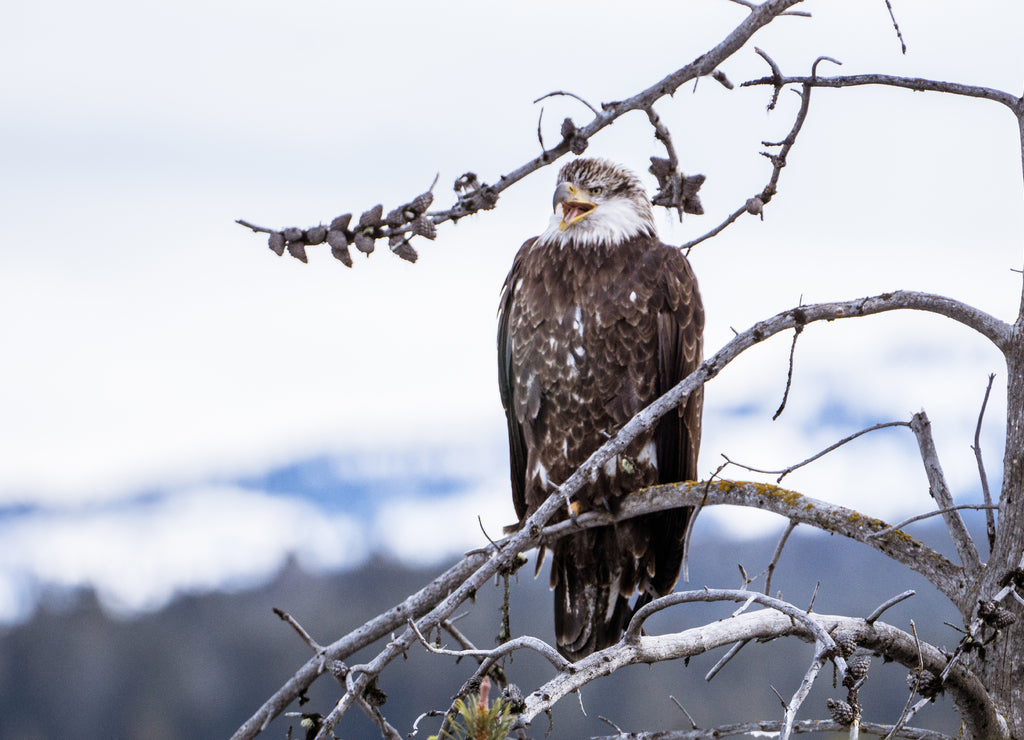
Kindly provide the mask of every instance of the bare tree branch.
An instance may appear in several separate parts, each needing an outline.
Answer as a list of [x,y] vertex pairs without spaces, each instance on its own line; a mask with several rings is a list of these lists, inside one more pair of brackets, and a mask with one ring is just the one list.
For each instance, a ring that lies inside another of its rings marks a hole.
[[932,437],[928,418],[923,410],[914,414],[911,421],[911,427],[917,438],[929,485],[930,493],[943,511],[943,518],[969,578],[974,579],[981,569],[982,564],[974,542],[959,514],[945,480]]
[[[881,622],[869,624],[863,619],[829,615],[807,614],[792,606],[793,610],[806,618],[802,620],[772,608],[728,618],[673,634],[640,636],[633,642],[622,641],[575,663],[572,672],[562,672],[526,697],[526,706],[517,723],[524,726],[565,696],[599,677],[626,666],[690,657],[743,640],[755,640],[793,636],[816,642],[819,630],[829,634],[841,631],[851,633],[862,648],[877,652],[910,668],[917,667],[920,658],[926,668],[938,675],[947,666],[948,660],[942,651],[926,643],[920,643],[920,652],[914,636]],[[1006,725],[977,676],[959,664],[951,665],[946,687],[977,737],[1005,737]],[[812,632],[807,619],[816,625]]]
[[915,595],[916,591],[908,590],[900,594],[887,600],[876,608],[865,620],[869,625],[878,620],[885,611],[899,603]]
[[992,500],[980,445],[980,435],[985,411],[995,376],[992,372],[988,377],[988,381],[978,417],[972,449],[975,454],[982,488],[984,502],[989,507],[986,511],[986,527],[990,553],[995,545],[996,531],[995,518],[992,509]]
[[752,472],[767,474],[780,474],[775,482],[780,483],[785,476],[799,468],[805,466],[864,434],[884,428],[899,426],[910,426],[909,422],[896,421],[881,423],[870,426],[844,438],[812,456],[800,462],[780,470],[768,470],[756,468],[732,460],[723,454],[722,457],[732,464]]
[[762,483],[719,481],[708,486],[705,482],[684,482],[655,486],[640,490],[625,498],[616,517],[606,513],[587,513],[579,516],[575,522],[565,521],[542,530],[540,540],[549,542],[578,527],[600,526],[647,513],[694,505],[700,499],[708,506],[720,505],[745,506],[775,513],[794,521],[847,537],[876,549],[925,577],[939,590],[958,605],[964,601],[966,587],[961,569],[932,549],[901,532],[875,537],[874,533],[888,527],[886,523],[851,509],[812,498],[791,490]]
[[837,88],[870,85],[892,86],[917,91],[931,91],[990,100],[1003,104],[1019,116],[1024,106],[1022,99],[1002,91],[985,87],[919,78],[911,78],[881,74],[854,75],[829,77],[800,76],[784,77],[780,79],[765,77],[741,83],[741,87],[764,85],[791,84],[809,85],[816,87]]
[[[387,239],[392,250],[401,257],[415,262],[416,254],[407,241],[414,233],[433,239],[438,225],[447,221],[455,221],[477,212],[494,208],[502,191],[534,172],[554,162],[569,152],[582,153],[593,136],[629,112],[649,110],[661,97],[672,94],[689,81],[712,74],[719,65],[744,46],[754,33],[802,0],[767,0],[751,8],[746,18],[717,45],[678,70],[630,98],[603,104],[590,122],[581,127],[572,126],[571,136],[564,136],[559,143],[490,184],[480,182],[475,174],[467,173],[456,181],[457,202],[447,210],[429,212],[412,206],[421,199],[428,204],[433,200],[424,198],[427,192],[412,201],[391,211],[395,218],[385,219],[379,206],[364,212],[357,226],[350,226],[351,213],[336,219],[338,228],[327,228],[320,225],[309,228],[271,229],[238,219],[237,223],[258,232],[270,233],[270,247],[280,255],[287,248],[292,255],[306,262],[305,245],[328,241],[335,257],[351,267],[353,263],[347,247],[353,244],[366,255],[374,251],[374,243],[379,239]],[[570,95],[594,109],[589,103],[570,93],[553,93]]]
[[[665,731],[635,732],[625,736],[621,735],[593,737],[589,740],[712,740],[726,737],[747,736],[761,733],[768,735],[780,733],[783,721],[775,720],[738,723],[703,729]],[[816,733],[841,733],[847,728],[832,720],[802,720],[793,724],[793,734]],[[894,736],[911,740],[955,740],[952,736],[928,729],[904,727]],[[874,723],[861,723],[861,731],[879,737],[887,734],[893,726]]]
[[944,515],[951,512],[965,509],[978,510],[986,510],[997,509],[998,505],[986,504],[963,504],[951,507],[913,516],[872,534],[871,537],[883,536],[897,530],[901,530],[908,524],[937,516]]
[[[714,376],[743,351],[780,332],[803,324],[909,309],[939,313],[975,329],[1002,348],[1008,341],[1010,328],[998,319],[952,299],[927,294],[901,291],[853,301],[809,305],[783,312],[740,333],[684,380],[636,416],[594,454],[534,514],[517,534],[505,541],[501,552],[490,548],[460,562],[448,573],[392,611],[385,613],[326,649],[328,659],[342,659],[356,650],[370,644],[405,622],[411,616],[423,614],[419,626],[424,633],[452,614],[453,610],[532,542],[533,535],[583,487],[606,460],[624,450],[640,434],[652,430],[661,416],[676,408],[685,397]],[[253,737],[305,689],[322,670],[322,662],[311,660],[234,734],[237,740]],[[381,669],[410,646],[417,639],[409,628],[391,643],[352,680],[350,691],[361,693]],[[937,557],[925,571],[936,586],[956,601],[956,577],[945,560]],[[799,520],[831,525],[834,532],[844,530],[864,542],[867,532],[836,521],[837,509],[823,504],[825,516],[815,513]],[[910,567],[922,568],[920,559],[911,555],[904,546],[894,546],[896,535],[871,540],[872,546],[915,564]],[[345,710],[352,705],[353,697],[346,695],[324,721],[321,737],[327,738]],[[773,504],[766,487],[761,487],[760,506]],[[885,525],[879,521],[871,528],[878,529]],[[446,596],[437,602],[442,587]],[[453,582],[462,584],[452,589]]]
[[[801,104],[791,129],[783,141],[776,143],[762,142],[765,147],[781,147],[777,154],[762,153],[772,162],[772,171],[768,182],[759,194],[752,196],[739,208],[734,211],[721,223],[703,235],[687,242],[679,247],[687,253],[698,244],[717,235],[741,217],[745,213],[762,216],[764,206],[775,196],[782,169],[786,166],[788,156],[807,117],[809,109],[811,85],[805,85],[801,93]],[[775,72],[779,71],[773,60],[761,49],[757,49],[757,53],[762,56]],[[769,109],[773,108],[781,85],[776,87]],[[816,73],[818,59],[812,67],[812,78]]]

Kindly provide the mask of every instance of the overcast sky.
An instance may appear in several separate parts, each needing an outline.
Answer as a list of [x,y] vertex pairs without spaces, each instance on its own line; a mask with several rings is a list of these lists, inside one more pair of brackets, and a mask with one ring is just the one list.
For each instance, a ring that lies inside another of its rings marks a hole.
[[[419,241],[420,262],[412,266],[381,249],[348,271],[323,248],[310,248],[310,265],[274,256],[236,217],[273,227],[308,226],[382,203],[388,209],[423,191],[438,174],[436,206],[450,205],[452,181],[468,170],[491,182],[537,154],[538,96],[566,89],[596,104],[636,93],[717,43],[747,11],[725,0],[588,4],[480,3],[265,1],[147,3],[42,1],[5,7],[0,84],[0,209],[3,227],[0,279],[0,496],[0,537],[23,545],[0,559],[0,597],[42,583],[113,582],[113,602],[151,604],[190,582],[267,572],[291,549],[324,566],[354,562],[372,547],[407,548],[424,514],[409,500],[355,538],[351,518],[220,483],[323,453],[429,449],[481,481],[447,511],[456,549],[479,539],[473,509],[496,531],[510,519],[494,353],[495,310],[500,284],[519,245],[547,223],[555,167],[507,190],[496,210],[441,227],[436,242]],[[899,288],[945,293],[1012,321],[1019,301],[1024,208],[1017,131],[1012,115],[995,103],[889,89],[816,90],[809,117],[763,222],[749,217],[691,254],[707,306],[709,355],[738,330],[797,303],[847,299]],[[789,337],[781,337],[743,356],[708,387],[701,473],[714,471],[723,454],[759,467],[783,467],[870,423],[928,410],[955,494],[975,501],[978,487],[971,441],[987,374],[998,373],[982,444],[995,479],[1001,455],[1004,371],[1000,356],[984,339],[931,315],[886,316],[808,328],[801,338],[788,410],[772,423],[785,383]],[[910,51],[903,57],[883,0],[801,4],[814,18],[781,18],[754,38],[789,74],[805,73],[820,54],[841,60],[821,73],[884,72],[990,86],[1019,94],[1024,86],[1023,7],[1007,0],[966,3],[902,0],[892,2]],[[727,89],[706,78],[656,106],[673,133],[685,171],[706,173],[704,217],[658,217],[664,240],[678,244],[712,227],[768,181],[761,141],[784,137],[799,101],[791,91],[769,115],[767,89]],[[924,478],[910,433],[898,430],[862,440],[787,481],[795,489],[888,518],[929,508]],[[633,115],[595,137],[588,151],[645,172],[649,156],[662,154],[643,115]],[[589,121],[585,106],[565,98],[543,101],[543,135],[554,144],[562,118]],[[721,67],[735,83],[766,73],[751,45]],[[348,548],[316,546],[280,531],[320,516],[324,542],[343,538]],[[210,571],[176,561],[184,534],[191,542],[226,543],[196,556]],[[718,517],[738,530],[758,531],[764,519],[731,511]],[[153,561],[143,574],[118,570],[140,550]],[[267,565],[253,565],[244,553],[265,550],[274,541]],[[80,555],[100,541],[110,552],[94,563]],[[166,497],[139,509],[138,495],[162,490]],[[164,584],[155,598],[124,584]],[[209,528],[235,517],[236,534]]]

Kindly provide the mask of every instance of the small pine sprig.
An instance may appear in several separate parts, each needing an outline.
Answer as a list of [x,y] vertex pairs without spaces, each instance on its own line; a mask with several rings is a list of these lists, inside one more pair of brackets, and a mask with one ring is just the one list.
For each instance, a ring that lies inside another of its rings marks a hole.
[[440,735],[430,736],[429,740],[505,740],[514,721],[509,703],[499,698],[489,705],[488,697],[491,685],[490,679],[485,676],[481,682],[478,695],[470,694],[457,700],[454,706],[456,716],[449,728],[442,728]]

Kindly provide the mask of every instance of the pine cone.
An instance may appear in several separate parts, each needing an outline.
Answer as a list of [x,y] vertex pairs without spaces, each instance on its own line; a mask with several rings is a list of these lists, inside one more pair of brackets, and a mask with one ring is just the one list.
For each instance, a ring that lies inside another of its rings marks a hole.
[[941,679],[930,671],[924,669],[919,676],[914,672],[908,673],[907,682],[908,688],[913,688],[916,680],[918,694],[925,698],[933,699],[940,694],[943,690]]
[[285,239],[283,234],[279,232],[274,232],[270,234],[268,241],[269,248],[279,256],[282,256],[285,250]]
[[398,228],[405,224],[407,220],[403,212],[404,208],[400,207],[394,209],[387,214],[385,221],[388,226],[392,228]]
[[333,248],[336,247],[344,247],[348,245],[349,241],[347,236],[344,231],[331,229],[327,234],[326,239],[327,243]]
[[360,230],[379,227],[382,223],[383,206],[378,204],[361,215],[357,228]]
[[580,155],[585,152],[588,146],[588,142],[587,138],[579,134],[574,134],[569,141],[569,147],[572,152],[577,155]]
[[858,646],[855,633],[847,631],[836,633],[834,638],[838,651],[839,655],[844,658],[848,658],[854,654]]
[[860,654],[847,660],[847,674],[842,683],[849,688],[853,686],[867,675],[871,662],[871,657],[867,654]]
[[321,225],[308,229],[305,233],[304,240],[307,244],[312,245],[320,244],[324,242],[328,232],[327,228]]
[[433,201],[433,196],[432,192],[426,192],[416,197],[407,207],[416,215],[421,215],[427,211]]
[[833,720],[843,726],[849,726],[856,718],[856,714],[854,709],[847,701],[836,700],[829,698],[827,701],[827,707],[832,716]]
[[650,157],[651,165],[648,171],[657,178],[660,187],[664,187],[673,173],[669,159],[657,157]]
[[993,600],[985,600],[979,602],[978,615],[986,624],[997,629],[1001,629],[1013,624],[1017,621],[1017,617],[1007,609],[1000,606]]
[[416,262],[418,258],[418,254],[412,246],[408,242],[403,240],[401,243],[391,248],[394,253],[403,259],[412,263]]
[[374,242],[373,238],[364,233],[357,233],[354,239],[355,246],[358,250],[368,255],[374,251]]
[[287,243],[287,249],[290,255],[304,263],[308,263],[308,259],[305,250],[305,244],[301,241]]
[[302,240],[303,236],[302,230],[295,227],[290,227],[283,230],[283,237],[289,242],[293,242]]
[[347,243],[339,244],[331,244],[331,252],[334,257],[350,268],[353,267],[353,261]]
[[347,232],[349,224],[351,220],[351,214],[344,214],[333,219],[329,227],[331,231]]
[[411,223],[413,233],[431,240],[435,239],[437,234],[436,226],[431,219],[425,216],[420,216]]

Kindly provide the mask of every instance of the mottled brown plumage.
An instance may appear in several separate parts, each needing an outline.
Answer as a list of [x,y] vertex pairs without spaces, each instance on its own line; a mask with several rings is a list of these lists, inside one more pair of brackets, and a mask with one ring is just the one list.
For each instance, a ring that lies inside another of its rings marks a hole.
[[[601,445],[631,417],[694,370],[701,361],[704,312],[690,264],[678,249],[662,244],[656,236],[650,202],[636,175],[606,160],[578,159],[562,168],[555,195],[555,214],[547,231],[523,244],[505,281],[499,313],[499,383],[508,423],[514,505],[521,520],[527,517]],[[555,629],[559,651],[574,660],[616,642],[635,607],[674,588],[679,572],[690,509],[679,509],[565,536],[553,548],[551,583],[555,590]],[[625,453],[612,460],[577,498],[579,510],[616,509],[622,497],[639,488],[662,482],[696,479],[702,397],[698,391],[676,413],[665,417],[651,435],[637,439]],[[628,603],[635,591],[641,592],[635,604]]]

